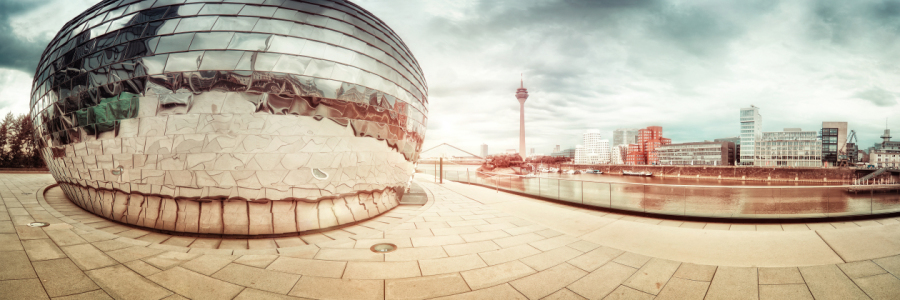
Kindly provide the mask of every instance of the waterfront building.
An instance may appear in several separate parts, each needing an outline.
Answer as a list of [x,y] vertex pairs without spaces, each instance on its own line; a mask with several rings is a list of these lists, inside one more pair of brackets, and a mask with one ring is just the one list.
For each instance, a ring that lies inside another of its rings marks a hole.
[[524,104],[528,97],[528,93],[526,88],[524,88],[524,84],[523,79],[520,83],[520,87],[516,93],[516,97],[520,104],[520,126],[519,147],[519,151],[520,155],[524,158],[526,154],[525,137],[525,132],[524,109]]
[[871,149],[869,155],[869,164],[873,165],[877,168],[882,168],[886,167],[891,168],[900,168],[900,141],[890,141],[891,137],[889,129],[885,129],[884,134],[880,137],[883,139],[882,143],[874,145],[876,146]]
[[637,137],[639,134],[639,129],[635,128],[628,128],[626,129],[615,129],[613,132],[613,141],[612,146],[624,145],[631,144],[637,144]]
[[816,131],[803,131],[799,128],[785,128],[784,131],[776,132],[763,132],[761,139],[755,141],[756,147],[754,161],[754,165],[760,166],[797,167],[814,167],[822,165],[822,141],[818,139]]
[[579,153],[577,145],[576,149],[575,164],[602,164],[609,163],[610,155],[609,141],[607,140],[601,139],[600,130],[593,129],[583,133],[583,145],[582,149]]
[[834,166],[839,160],[841,155],[845,155],[848,153],[847,144],[847,134],[848,122],[823,122],[821,131],[822,149],[822,161],[829,166]]
[[699,142],[672,144],[660,146],[658,150],[659,160],[659,165],[712,165],[716,166],[729,165],[734,165],[734,160],[735,146],[733,142],[725,141],[707,142]]
[[481,147],[481,154],[482,158],[486,158],[488,155],[488,145],[486,144],[482,144]]
[[741,150],[740,141],[740,137],[730,137],[728,138],[724,138],[714,139],[714,142],[730,142],[734,143],[735,147],[733,158],[733,165],[739,165],[740,163],[740,148]]
[[555,145],[555,146],[552,152],[550,153],[560,152],[560,145]]
[[628,145],[622,144],[624,145],[616,145],[611,148],[610,163],[611,164],[621,165],[625,164],[625,160],[627,156]]
[[650,126],[646,128],[638,130],[638,139],[636,144],[629,144],[625,164],[634,165],[658,164],[659,160],[657,150],[661,146],[671,144],[671,139],[665,138],[662,135],[663,128],[659,126]]
[[551,154],[552,157],[562,157],[570,159],[574,159],[575,157],[576,148],[568,148],[570,149],[565,149]]
[[750,107],[741,109],[740,117],[741,129],[740,133],[741,147],[738,160],[741,165],[754,165],[754,161],[755,141],[762,137],[761,115],[759,113],[759,108],[752,105]]
[[754,165],[754,160],[755,142],[762,137],[761,115],[759,113],[759,108],[752,105],[748,108],[740,108],[740,122],[741,126],[740,130],[740,146],[741,144],[739,161],[741,165]]

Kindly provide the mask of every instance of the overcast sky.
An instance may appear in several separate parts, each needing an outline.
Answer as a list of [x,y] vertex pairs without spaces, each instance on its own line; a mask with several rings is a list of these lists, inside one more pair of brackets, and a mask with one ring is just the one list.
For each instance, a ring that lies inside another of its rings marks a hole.
[[[823,121],[848,121],[864,149],[879,141],[887,120],[900,138],[900,58],[900,1],[677,1],[604,0],[600,1],[458,0],[449,1],[357,0],[358,4],[385,21],[404,39],[424,70],[429,87],[430,109],[425,148],[447,142],[477,154],[481,143],[487,143],[492,153],[518,147],[518,103],[514,96],[522,72],[530,95],[526,103],[526,146],[548,154],[554,145],[573,147],[586,129],[599,129],[606,139],[615,128],[640,128],[653,125],[664,126],[664,135],[678,144],[739,135],[739,109],[753,104],[761,108],[763,131],[779,131],[788,126],[817,131]],[[25,0],[0,0],[0,112],[26,113],[31,81],[38,55],[63,24],[96,1],[82,0],[31,1]]]

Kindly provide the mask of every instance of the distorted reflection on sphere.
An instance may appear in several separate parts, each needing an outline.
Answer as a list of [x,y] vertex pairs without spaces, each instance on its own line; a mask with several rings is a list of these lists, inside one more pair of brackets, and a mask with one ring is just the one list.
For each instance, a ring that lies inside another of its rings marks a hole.
[[325,228],[369,219],[396,206],[412,176],[427,122],[427,88],[421,69],[403,42],[387,25],[367,11],[348,1],[242,0],[222,2],[173,0],[106,0],[94,6],[66,24],[45,50],[35,75],[31,105],[37,140],[49,169],[70,200],[86,210],[115,221],[168,231],[234,235],[282,234]]

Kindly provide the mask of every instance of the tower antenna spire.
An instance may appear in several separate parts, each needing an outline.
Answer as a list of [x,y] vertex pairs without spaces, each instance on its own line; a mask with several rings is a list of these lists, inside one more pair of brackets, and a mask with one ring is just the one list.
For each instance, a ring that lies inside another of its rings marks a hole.
[[520,73],[520,88],[524,88],[523,73]]

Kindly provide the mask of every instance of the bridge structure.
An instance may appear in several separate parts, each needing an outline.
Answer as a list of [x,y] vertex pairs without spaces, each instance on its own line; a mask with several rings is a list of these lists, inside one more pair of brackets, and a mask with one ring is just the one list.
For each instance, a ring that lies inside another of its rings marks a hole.
[[480,156],[464,150],[460,148],[447,143],[443,143],[438,145],[422,151],[423,154],[429,151],[437,148],[441,146],[448,146],[452,148],[470,155],[476,158],[480,159],[484,159],[486,158]]

